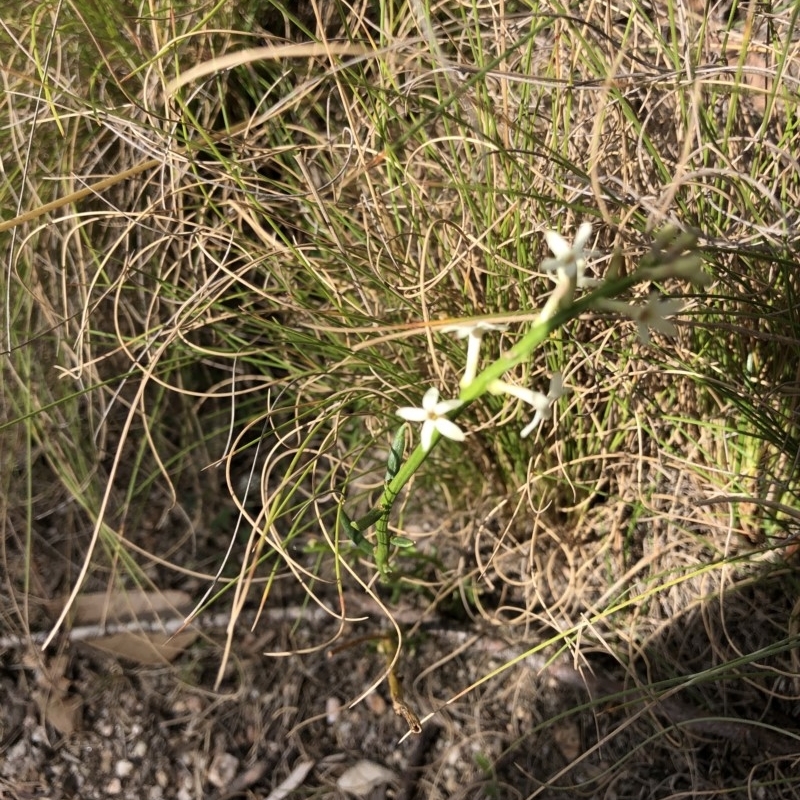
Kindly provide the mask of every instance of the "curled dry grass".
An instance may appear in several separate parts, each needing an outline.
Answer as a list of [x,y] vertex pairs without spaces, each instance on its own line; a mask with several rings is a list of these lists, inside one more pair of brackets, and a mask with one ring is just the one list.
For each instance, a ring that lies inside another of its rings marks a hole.
[[[30,7],[5,28],[4,180],[6,249],[3,392],[4,556],[13,606],[7,624],[26,630],[48,624],[33,599],[131,585],[190,586],[200,599],[212,579],[234,596],[233,612],[291,582],[346,625],[348,593],[368,593],[390,620],[397,613],[336,529],[338,502],[366,509],[380,490],[395,408],[415,403],[428,384],[455,387],[463,361],[462,345],[434,331],[433,320],[490,313],[525,313],[540,306],[550,283],[538,273],[542,231],[554,225],[566,233],[592,218],[603,253],[620,246],[630,264],[647,250],[649,229],[672,220],[701,231],[715,287],[705,296],[690,296],[677,340],[642,348],[622,321],[588,318],[558,336],[516,378],[541,387],[558,367],[575,390],[534,443],[519,443],[517,411],[499,401],[466,413],[471,435],[464,454],[447,445],[432,457],[393,519],[397,532],[417,537],[416,555],[396,562],[409,575],[401,600],[420,597],[429,616],[459,597],[466,613],[530,642],[560,638],[581,664],[600,651],[610,675],[652,691],[651,703],[691,685],[691,703],[714,714],[730,707],[724,682],[736,680],[738,709],[795,703],[793,587],[782,564],[796,527],[796,236],[798,197],[795,10],[776,7],[771,17],[751,6],[701,15],[677,2],[654,18],[639,6],[594,5],[584,21],[548,5],[511,10],[385,5],[381,19],[360,8],[310,3],[291,18],[266,5],[201,14],[190,9],[153,9],[144,17],[96,6]],[[675,728],[660,722],[650,734],[667,761]],[[604,786],[633,767],[621,765],[591,779]],[[225,56],[260,46],[231,65]],[[256,21],[269,29],[241,34]]]

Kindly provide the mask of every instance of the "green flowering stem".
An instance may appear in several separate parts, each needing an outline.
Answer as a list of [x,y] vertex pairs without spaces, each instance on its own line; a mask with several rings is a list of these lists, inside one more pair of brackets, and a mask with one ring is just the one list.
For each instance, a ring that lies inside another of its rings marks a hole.
[[379,505],[380,515],[376,521],[376,543],[374,551],[375,560],[379,570],[382,580],[387,580],[389,575],[389,559],[390,537],[388,528],[390,514],[396,495],[389,494],[389,487],[401,469],[405,445],[405,424],[401,424],[394,435],[387,462],[387,468],[384,480],[385,487],[383,496]]
[[[639,283],[651,278],[646,269],[640,269],[632,275],[606,282],[598,288],[535,324],[512,348],[477,375],[473,382],[461,390],[458,398],[463,404],[453,415],[458,414],[469,404],[487,392],[490,384],[524,361],[557,329],[590,309],[601,299],[617,296]],[[382,580],[387,580],[392,572],[389,563],[389,551],[390,539],[388,531],[389,517],[396,497],[420,467],[442,436],[434,431],[431,447],[427,452],[419,443],[391,480],[387,482],[377,507],[359,522],[359,529],[363,530],[362,524],[375,513],[379,515],[376,527],[375,561]]]
[[[452,413],[454,418],[469,404],[489,391],[489,386],[515,367],[530,358],[534,351],[557,329],[595,307],[602,307],[603,301],[620,295],[639,283],[670,277],[684,278],[702,284],[705,278],[700,269],[702,259],[696,251],[696,236],[692,233],[676,233],[675,229],[668,228],[658,234],[653,249],[642,260],[640,267],[630,275],[618,277],[621,258],[619,253],[614,254],[607,279],[593,291],[574,301],[575,277],[559,282],[532,328],[510,349],[481,372],[461,390],[458,399],[462,404]],[[384,491],[376,508],[355,523],[359,533],[376,523],[376,543],[372,551],[381,579],[387,582],[391,574],[389,559],[391,541],[388,528],[390,515],[397,496],[420,467],[442,435],[435,429],[427,450],[420,442],[402,465],[401,443],[402,428],[396,435],[390,455]]]
[[[394,499],[392,499],[376,523],[376,543],[374,549],[374,558],[382,581],[386,582],[390,579],[391,569],[389,564],[390,542],[390,536],[388,528],[391,509]],[[386,497],[386,492],[380,503],[388,502],[384,499]]]

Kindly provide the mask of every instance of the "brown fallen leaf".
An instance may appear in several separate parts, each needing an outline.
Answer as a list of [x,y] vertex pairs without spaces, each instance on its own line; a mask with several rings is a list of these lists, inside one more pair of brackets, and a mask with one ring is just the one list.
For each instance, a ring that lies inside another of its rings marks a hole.
[[[148,666],[165,664],[173,660],[195,641],[198,632],[188,629],[174,635],[166,633],[160,621],[162,617],[173,619],[191,606],[191,596],[181,591],[149,592],[141,590],[111,592],[88,593],[79,597],[74,604],[71,619],[73,625],[98,625],[98,636],[83,637],[84,641],[94,648],[110,655]],[[52,613],[59,614],[62,606],[54,601],[48,604]],[[114,631],[105,632],[106,626]]]
[[72,684],[66,673],[69,662],[69,655],[63,652],[54,656],[45,663],[29,654],[24,659],[27,665],[35,671],[37,688],[33,691],[32,696],[44,721],[54,727],[59,733],[68,736],[80,727],[82,720],[83,701],[81,697],[69,694]]
[[[73,625],[103,624],[109,621],[118,622],[146,617],[151,618],[165,613],[172,616],[178,611],[188,609],[191,605],[191,598],[186,592],[174,590],[159,592],[147,592],[143,590],[90,593],[79,596],[73,604],[70,619]],[[47,602],[48,610],[55,615],[60,614],[63,604],[59,599]]]
[[146,666],[162,665],[172,661],[196,640],[199,632],[189,629],[172,636],[161,633],[149,633],[138,631],[124,632],[86,640],[87,644],[102,652]]
[[44,721],[54,727],[57,731],[65,736],[69,736],[80,728],[82,722],[83,700],[80,696],[70,696],[65,692],[53,690],[38,689],[33,692],[32,696]]

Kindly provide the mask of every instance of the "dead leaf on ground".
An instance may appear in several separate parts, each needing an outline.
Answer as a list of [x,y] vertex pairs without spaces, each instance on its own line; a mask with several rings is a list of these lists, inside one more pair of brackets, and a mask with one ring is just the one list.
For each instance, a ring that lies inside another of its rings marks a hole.
[[31,666],[35,670],[37,687],[32,696],[44,721],[54,727],[59,733],[68,736],[80,727],[82,719],[83,701],[81,697],[69,694],[72,684],[66,673],[70,658],[66,653],[58,653],[46,663],[31,660]]
[[[71,620],[73,627],[98,625],[97,636],[84,636],[84,641],[96,649],[108,654],[144,665],[162,665],[172,661],[194,642],[198,634],[190,629],[174,635],[164,633],[159,621],[163,615],[171,619],[191,607],[191,598],[188,593],[180,591],[148,592],[141,590],[83,594],[74,604]],[[48,607],[52,614],[60,614],[62,601],[50,601]],[[104,627],[115,625],[116,631],[105,633]],[[118,630],[123,625],[127,630]]]
[[186,630],[172,636],[160,633],[148,633],[136,631],[118,633],[94,639],[87,639],[86,643],[96,649],[113,656],[135,662],[142,665],[153,666],[171,662],[196,640],[199,632],[192,630]]
[[398,777],[390,770],[374,762],[366,760],[361,760],[344,772],[337,781],[338,788],[345,792],[359,796],[365,796],[378,786],[396,782]]
[[[164,613],[171,615],[182,609],[188,609],[191,605],[191,598],[186,592],[173,590],[158,592],[148,592],[141,590],[91,593],[80,595],[73,605],[70,619],[73,625],[103,624],[109,621],[120,622],[138,619],[143,617],[152,618]],[[61,612],[63,605],[62,600],[54,600],[47,603],[48,610],[56,615]]]

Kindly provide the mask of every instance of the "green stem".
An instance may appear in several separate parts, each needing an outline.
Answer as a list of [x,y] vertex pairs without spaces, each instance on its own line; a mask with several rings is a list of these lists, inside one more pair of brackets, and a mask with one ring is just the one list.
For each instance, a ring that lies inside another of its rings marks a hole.
[[[697,233],[691,231],[682,233],[669,225],[656,236],[653,248],[640,262],[639,268],[630,275],[619,277],[619,270],[622,260],[620,252],[614,254],[606,280],[595,290],[574,301],[575,277],[561,280],[552,293],[532,328],[509,350],[480,373],[461,392],[458,399],[463,403],[452,416],[457,417],[469,404],[487,392],[490,384],[530,357],[536,348],[557,329],[594,307],[601,309],[604,300],[621,294],[639,283],[667,277],[682,277],[698,281]],[[376,508],[355,524],[357,534],[369,524],[376,523],[376,543],[372,552],[382,580],[387,580],[391,572],[389,561],[390,540],[388,525],[393,505],[401,490],[420,467],[442,436],[434,430],[430,449],[426,453],[420,444],[413,451],[406,462],[402,463],[403,427],[395,435],[389,459],[384,491]]]
[[379,519],[376,525],[376,542],[374,550],[374,554],[375,562],[380,574],[382,582],[388,581],[391,573],[391,568],[389,564],[389,557],[390,537],[388,528],[391,508],[390,506]]
[[[573,302],[568,307],[557,310],[550,316],[537,322],[526,335],[506,353],[477,375],[473,382],[460,391],[459,399],[464,403],[457,413],[486,392],[488,385],[531,356],[535,349],[557,329],[592,308],[599,300],[618,295],[650,277],[646,269],[640,269],[631,275],[605,282],[592,292]],[[384,581],[390,573],[388,523],[390,513],[395,500],[401,490],[420,467],[441,437],[438,432],[434,432],[431,449],[425,452],[420,444],[416,447],[391,480],[386,485],[375,512],[381,510],[376,529],[376,543],[374,554],[377,567]]]

